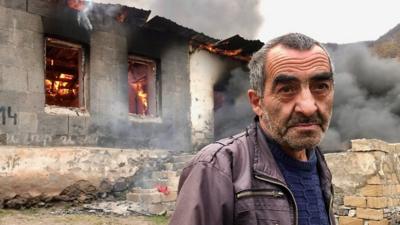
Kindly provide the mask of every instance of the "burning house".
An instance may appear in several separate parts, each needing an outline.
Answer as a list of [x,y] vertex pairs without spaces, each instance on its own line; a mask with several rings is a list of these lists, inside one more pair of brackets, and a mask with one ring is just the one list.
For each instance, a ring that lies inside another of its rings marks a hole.
[[1,165],[0,192],[2,199],[14,199],[24,194],[31,196],[58,195],[64,188],[83,180],[97,188],[106,181],[113,185],[125,179],[126,188],[134,186],[139,172],[160,165],[160,161],[169,159],[171,154],[193,151],[214,139],[215,112],[224,104],[229,102],[225,96],[223,83],[229,80],[234,71],[246,78],[246,64],[251,54],[262,46],[260,41],[248,41],[238,36],[222,40],[217,40],[158,16],[149,19],[150,11],[118,5],[100,4],[79,0],[0,0],[0,96],[2,119],[0,131],[0,140],[2,151],[0,158]]
[[[2,9],[2,55],[3,73],[2,102],[4,110],[2,133],[2,145],[61,146],[66,145],[114,147],[157,148],[176,150],[178,145],[181,151],[190,151],[196,138],[194,134],[201,131],[204,127],[197,127],[192,123],[205,124],[212,127],[214,88],[215,84],[235,68],[245,71],[245,65],[251,54],[261,46],[261,41],[247,41],[238,36],[220,41],[179,25],[167,19],[157,16],[148,20],[150,12],[118,5],[93,4],[89,1],[70,1],[4,1]],[[204,105],[208,105],[207,115],[197,115],[193,113]],[[205,136],[213,137],[212,129],[208,128],[211,132]]]

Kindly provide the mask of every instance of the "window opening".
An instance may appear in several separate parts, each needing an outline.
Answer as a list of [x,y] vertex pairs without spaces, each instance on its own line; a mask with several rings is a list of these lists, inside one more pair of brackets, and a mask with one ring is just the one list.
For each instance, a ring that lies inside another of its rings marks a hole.
[[129,62],[128,71],[129,95],[129,113],[138,115],[147,116],[156,116],[157,113],[156,108],[157,103],[156,94],[156,64],[154,60],[146,59],[141,57],[131,56],[128,61]]
[[83,80],[82,71],[83,53],[81,46],[52,38],[46,38],[45,45],[45,103],[48,105],[54,105],[64,107],[78,107],[83,106]]

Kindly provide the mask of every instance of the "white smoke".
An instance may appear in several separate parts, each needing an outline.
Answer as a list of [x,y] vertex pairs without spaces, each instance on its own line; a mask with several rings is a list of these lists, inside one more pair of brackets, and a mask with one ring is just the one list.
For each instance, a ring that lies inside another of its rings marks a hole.
[[164,17],[182,25],[215,38],[224,39],[239,34],[248,39],[254,39],[262,22],[262,18],[258,9],[260,0],[245,0],[247,1],[238,0],[157,0],[93,0],[96,2],[102,3],[121,4],[152,11],[151,17],[158,15]]
[[85,10],[78,12],[77,17],[78,24],[87,30],[92,30],[93,28],[93,27],[89,18],[88,17],[86,8]]

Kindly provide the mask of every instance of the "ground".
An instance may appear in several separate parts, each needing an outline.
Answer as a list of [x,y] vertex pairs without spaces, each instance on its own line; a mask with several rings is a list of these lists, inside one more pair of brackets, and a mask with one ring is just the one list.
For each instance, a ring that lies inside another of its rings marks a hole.
[[25,224],[34,225],[67,225],[71,224],[76,225],[166,225],[168,222],[168,218],[164,216],[143,216],[131,215],[127,216],[111,215],[100,214],[84,212],[75,212],[70,210],[66,210],[58,208],[42,208],[38,209],[12,210],[0,209],[0,225],[27,225]]

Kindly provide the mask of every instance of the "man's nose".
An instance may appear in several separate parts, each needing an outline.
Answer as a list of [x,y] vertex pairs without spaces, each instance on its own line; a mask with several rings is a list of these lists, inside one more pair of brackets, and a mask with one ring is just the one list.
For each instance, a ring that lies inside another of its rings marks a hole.
[[295,112],[303,114],[305,116],[312,116],[317,110],[317,105],[314,97],[309,88],[304,88],[299,95],[296,101],[295,109]]

